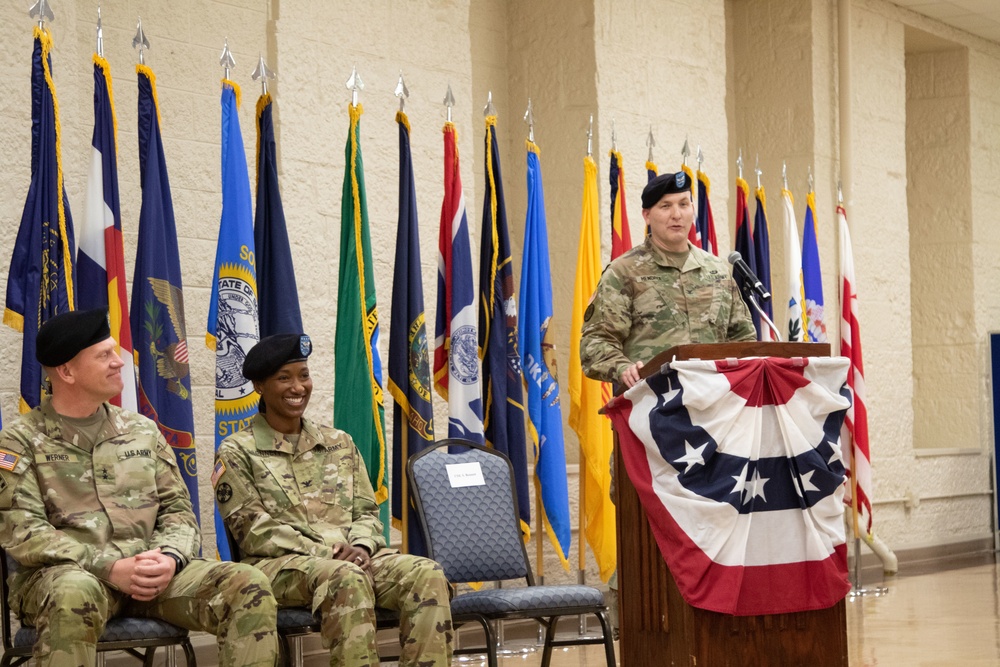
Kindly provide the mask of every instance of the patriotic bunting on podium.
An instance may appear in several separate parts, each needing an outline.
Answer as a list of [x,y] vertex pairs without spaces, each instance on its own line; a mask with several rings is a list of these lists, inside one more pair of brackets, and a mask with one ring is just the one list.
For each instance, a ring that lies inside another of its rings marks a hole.
[[401,111],[396,114],[400,148],[399,205],[389,341],[388,388],[394,400],[393,415],[392,509],[393,525],[402,530],[405,510],[405,553],[426,555],[427,551],[416,514],[409,504],[409,493],[403,493],[406,487],[405,470],[407,459],[434,443],[433,415],[421,269],[418,217],[410,144],[410,127],[407,115]]
[[787,613],[831,607],[849,592],[842,504],[844,472],[839,441],[844,415],[850,403],[845,385],[849,362],[842,358],[779,359],[752,358],[736,360],[671,362],[669,372],[650,377],[610,403],[607,409],[618,433],[627,472],[638,493],[658,545],[684,599],[693,606],[725,614],[748,615]]
[[541,510],[545,528],[564,568],[568,570],[571,535],[566,465],[562,423],[561,394],[557,376],[551,276],[546,215],[538,147],[529,141],[527,145],[527,207],[523,253],[521,266],[519,323],[520,343],[527,400],[529,435],[535,451],[535,474],[541,489]]
[[24,413],[40,404],[43,388],[42,370],[35,357],[35,341],[38,328],[51,317],[74,309],[75,254],[73,222],[63,183],[63,172],[59,150],[60,134],[58,108],[51,70],[52,39],[48,31],[35,27],[31,75],[32,89],[32,122],[31,181],[14,243],[7,283],[4,323],[23,334],[19,410]]
[[867,535],[872,533],[871,495],[872,487],[867,411],[865,400],[865,384],[860,331],[857,285],[854,267],[851,239],[844,207],[837,206],[839,232],[841,267],[841,300],[840,353],[850,361],[847,383],[852,399],[852,406],[848,409],[841,433],[841,442],[850,483],[847,487],[845,502],[851,505],[855,513],[855,536],[861,536],[861,529]]
[[199,507],[199,499],[188,348],[185,321],[182,278],[173,206],[161,135],[154,72],[144,65],[138,65],[138,129],[140,182],[142,190],[130,315],[132,339],[135,343],[138,368],[138,400],[141,413],[156,422],[164,437],[173,449],[194,507]]
[[570,403],[569,423],[578,436],[581,450],[581,501],[584,518],[584,534],[593,552],[602,581],[607,582],[616,568],[616,542],[615,509],[610,496],[611,479],[610,460],[613,449],[613,436],[609,420],[597,411],[611,398],[610,384],[596,381],[584,376],[580,359],[580,343],[585,311],[596,289],[602,272],[597,172],[596,162],[588,155],[584,160],[584,181],[579,245],[570,333],[568,384]]
[[92,154],[87,193],[87,208],[79,238],[80,244],[77,258],[78,292],[78,307],[82,309],[107,308],[112,336],[116,343],[116,352],[124,364],[121,370],[123,388],[122,393],[111,398],[110,402],[134,412],[138,410],[136,391],[136,374],[126,290],[126,281],[118,182],[117,155],[117,129],[113,100],[110,66],[104,58],[94,53],[94,102],[95,120],[92,138]]

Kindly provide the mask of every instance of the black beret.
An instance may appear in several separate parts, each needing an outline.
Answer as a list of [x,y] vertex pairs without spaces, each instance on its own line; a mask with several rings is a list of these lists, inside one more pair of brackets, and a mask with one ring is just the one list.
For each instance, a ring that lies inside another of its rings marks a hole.
[[35,358],[43,367],[57,367],[69,361],[86,348],[110,338],[111,334],[108,319],[108,311],[105,307],[91,310],[65,312],[48,319],[38,330],[35,343]]
[[641,194],[642,208],[647,209],[651,208],[665,195],[692,191],[692,180],[683,170],[675,173],[665,173],[657,176],[647,183]]
[[249,351],[243,364],[243,374],[246,379],[254,382],[263,381],[275,373],[284,365],[288,363],[306,360],[312,351],[312,345],[309,336],[302,334],[277,334],[263,338]]

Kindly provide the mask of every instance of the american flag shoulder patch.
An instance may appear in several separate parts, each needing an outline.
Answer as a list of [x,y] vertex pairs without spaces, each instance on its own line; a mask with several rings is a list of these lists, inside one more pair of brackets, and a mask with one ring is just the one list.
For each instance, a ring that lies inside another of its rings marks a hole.
[[0,450],[0,469],[4,469],[9,471],[13,471],[17,464],[20,458],[17,454],[4,450]]
[[220,477],[225,473],[226,469],[224,462],[220,460],[216,464],[211,477],[211,483],[214,489]]

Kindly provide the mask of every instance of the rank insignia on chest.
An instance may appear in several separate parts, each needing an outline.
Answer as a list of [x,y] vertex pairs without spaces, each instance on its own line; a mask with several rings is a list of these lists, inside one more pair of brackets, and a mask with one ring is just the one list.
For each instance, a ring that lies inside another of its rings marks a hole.
[[19,456],[11,452],[4,450],[0,450],[0,469],[4,469],[9,471],[13,471],[19,460]]

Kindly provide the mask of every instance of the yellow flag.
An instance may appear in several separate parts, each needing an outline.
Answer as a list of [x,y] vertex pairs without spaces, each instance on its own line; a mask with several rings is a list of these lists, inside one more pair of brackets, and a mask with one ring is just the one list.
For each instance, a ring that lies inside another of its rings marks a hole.
[[600,240],[600,221],[596,165],[592,157],[586,156],[584,163],[585,180],[584,184],[580,241],[574,291],[569,357],[569,390],[571,401],[569,424],[577,434],[581,444],[581,489],[585,520],[584,532],[593,552],[603,581],[607,582],[616,567],[615,509],[610,497],[610,458],[614,447],[610,420],[597,412],[611,397],[611,385],[586,378],[583,374],[580,359],[580,344],[584,315],[595,291],[602,271]]

